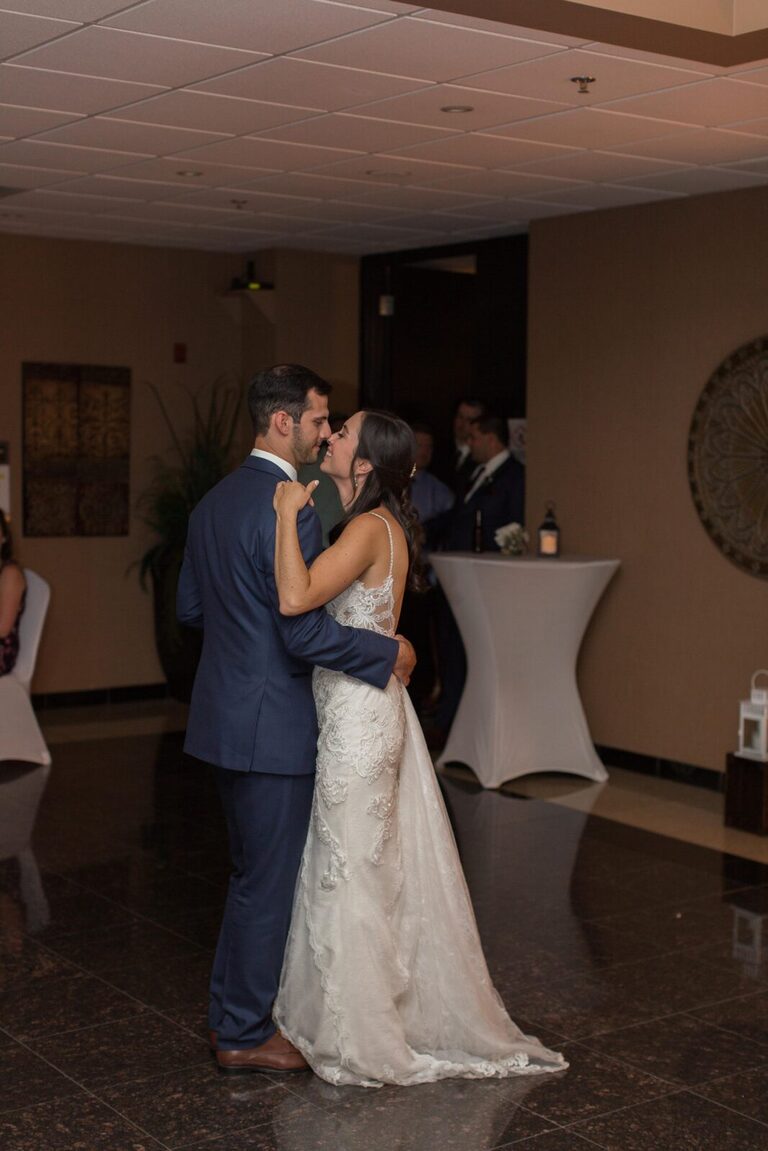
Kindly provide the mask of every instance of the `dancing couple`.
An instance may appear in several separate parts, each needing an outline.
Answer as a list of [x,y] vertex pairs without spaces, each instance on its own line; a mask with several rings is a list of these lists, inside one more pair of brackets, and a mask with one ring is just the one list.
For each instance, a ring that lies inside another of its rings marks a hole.
[[[257,374],[247,395],[256,443],[246,462],[205,496],[192,515],[178,594],[179,619],[204,630],[202,655],[193,691],[185,750],[214,766],[227,824],[233,868],[211,979],[209,1021],[211,1046],[223,1072],[310,1070],[335,1085],[411,1085],[452,1077],[479,1078],[560,1071],[568,1064],[513,1024],[491,982],[451,829],[426,745],[405,688],[415,662],[410,644],[395,633],[404,590],[417,571],[418,533],[407,493],[415,456],[412,432],[402,420],[383,412],[358,411],[332,436],[328,423],[328,384],[303,366],[281,365]],[[329,442],[321,468],[336,484],[346,513],[334,543],[324,553],[311,490],[296,481],[297,466],[314,461],[324,440]]]

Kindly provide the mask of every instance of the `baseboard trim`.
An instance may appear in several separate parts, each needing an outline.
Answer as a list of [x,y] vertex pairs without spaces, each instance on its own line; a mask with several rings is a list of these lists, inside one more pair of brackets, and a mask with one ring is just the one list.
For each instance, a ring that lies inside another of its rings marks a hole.
[[106,688],[82,691],[41,693],[33,693],[32,701],[35,708],[44,709],[112,704],[146,700],[163,699],[168,698],[168,687],[166,683]]
[[608,769],[612,767],[620,768],[659,778],[692,785],[723,793],[725,786],[725,774],[711,769],[653,756],[595,744],[596,752]]

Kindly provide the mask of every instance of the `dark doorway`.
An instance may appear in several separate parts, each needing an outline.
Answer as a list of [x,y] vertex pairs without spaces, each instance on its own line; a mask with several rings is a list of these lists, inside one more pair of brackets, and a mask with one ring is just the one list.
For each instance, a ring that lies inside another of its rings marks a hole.
[[484,397],[502,416],[521,417],[525,415],[527,236],[514,236],[469,244],[367,257],[362,262],[362,405],[392,409],[410,420],[425,420],[433,426],[438,442],[449,439],[452,409],[460,395]]

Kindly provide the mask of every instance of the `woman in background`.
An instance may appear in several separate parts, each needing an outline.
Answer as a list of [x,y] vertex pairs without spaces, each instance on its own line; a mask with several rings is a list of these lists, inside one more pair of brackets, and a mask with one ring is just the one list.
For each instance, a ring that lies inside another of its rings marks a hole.
[[10,673],[15,665],[19,650],[19,620],[24,607],[26,584],[22,570],[13,558],[12,539],[6,516],[0,508],[0,676]]

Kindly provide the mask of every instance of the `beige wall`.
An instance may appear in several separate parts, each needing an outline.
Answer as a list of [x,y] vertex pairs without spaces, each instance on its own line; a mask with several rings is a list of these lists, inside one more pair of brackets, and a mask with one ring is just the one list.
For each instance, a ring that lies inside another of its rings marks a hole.
[[[0,294],[3,334],[0,343],[0,440],[10,441],[12,472],[12,509],[21,561],[51,581],[53,596],[34,685],[36,692],[58,692],[162,682],[162,675],[154,649],[151,596],[140,591],[136,571],[126,572],[150,541],[143,524],[134,516],[129,537],[103,539],[25,539],[21,536],[21,362],[29,361],[123,365],[132,369],[131,498],[133,504],[151,476],[150,456],[169,453],[169,438],[144,381],[154,382],[183,427],[188,411],[179,382],[198,390],[225,373],[240,379],[278,359],[301,359],[338,382],[338,394],[354,398],[357,384],[357,264],[346,258],[294,253],[268,253],[262,257],[276,285],[268,318],[246,301],[220,298],[233,276],[243,272],[241,256],[155,248],[0,236]],[[172,364],[174,342],[188,345],[187,365]],[[243,444],[250,438],[244,416]]]
[[696,515],[687,482],[686,445],[693,408],[711,373],[734,348],[768,332],[768,194],[761,189],[568,217],[534,224],[531,234],[529,382],[528,523],[540,521],[547,498],[556,500],[567,552],[620,557],[623,566],[596,613],[582,652],[580,682],[593,736],[598,743],[722,770],[725,752],[735,749],[739,699],[747,695],[751,672],[768,663],[768,584],[737,569],[711,543]]

